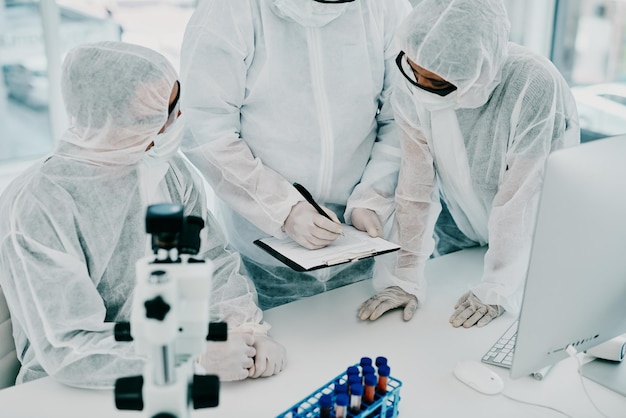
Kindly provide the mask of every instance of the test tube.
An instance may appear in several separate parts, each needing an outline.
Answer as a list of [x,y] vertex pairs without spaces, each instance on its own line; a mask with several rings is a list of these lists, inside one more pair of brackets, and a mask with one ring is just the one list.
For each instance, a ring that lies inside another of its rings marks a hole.
[[354,366],[351,366],[346,369],[346,374],[348,378],[352,375],[357,375],[359,374],[359,370],[358,367]]
[[366,375],[371,374],[375,374],[376,372],[373,366],[363,366],[362,369],[362,382],[364,385],[364,379]]
[[387,365],[387,358],[382,356],[378,356],[375,360],[375,364],[377,368],[383,365]]
[[319,401],[320,409],[320,418],[331,418],[332,398],[333,397],[329,394],[324,394],[320,397]]
[[377,378],[375,374],[367,374],[364,378],[364,390],[363,401],[366,403],[373,403],[375,396],[375,389],[377,382]]
[[387,390],[387,388],[388,378],[390,374],[390,370],[389,366],[385,365],[381,365],[378,369],[378,378],[377,391],[382,394],[386,394]]
[[346,418],[347,416],[347,411],[349,399],[347,394],[340,394],[336,396],[335,407],[335,418]]
[[350,387],[350,405],[349,409],[353,414],[357,414],[360,412],[361,404],[364,388],[360,383],[356,383]]
[[352,375],[348,376],[348,382],[347,380],[348,390],[348,394],[351,394],[352,386],[356,384],[361,384],[362,382],[361,378],[358,374],[356,375]]
[[340,394],[346,394],[346,396],[348,392],[348,388],[347,384],[335,384],[334,392],[335,396],[336,396]]
[[369,357],[362,357],[360,360],[360,364],[361,368],[365,366],[372,366],[372,359]]

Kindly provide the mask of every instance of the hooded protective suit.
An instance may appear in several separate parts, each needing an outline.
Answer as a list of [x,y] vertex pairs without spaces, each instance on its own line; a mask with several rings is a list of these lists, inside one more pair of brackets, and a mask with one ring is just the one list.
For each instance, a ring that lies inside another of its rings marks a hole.
[[17,381],[21,383],[48,375],[68,385],[87,387],[112,387],[117,377],[143,373],[144,360],[135,353],[133,343],[115,341],[113,334],[114,321],[129,321],[135,281],[135,261],[151,253],[150,238],[145,232],[145,214],[148,204],[167,202],[183,203],[187,215],[201,216],[205,221],[199,257],[210,258],[215,266],[210,303],[212,320],[226,320],[231,328],[245,324],[259,328],[265,328],[252,283],[239,273],[240,257],[227,249],[224,237],[206,208],[206,200],[201,181],[179,154],[162,163],[144,164],[145,150],[168,119],[168,100],[177,76],[175,70],[163,56],[149,49],[129,44],[104,42],[77,47],[68,54],[63,66],[62,91],[71,123],[52,155],[29,168],[6,189],[0,200],[0,279],[11,313],[17,352],[22,365]]
[[371,260],[324,269],[311,274],[295,273],[254,245],[252,241],[270,235],[280,238],[287,237],[282,227],[293,206],[304,199],[291,184],[297,182],[306,186],[317,202],[331,209],[343,220],[350,223],[352,208],[370,208],[385,222],[393,211],[393,199],[399,166],[399,144],[389,101],[392,79],[398,74],[393,60],[398,51],[393,41],[396,27],[411,9],[407,0],[364,0],[339,4],[324,4],[309,0],[208,0],[200,4],[188,24],[181,53],[181,76],[184,94],[182,104],[191,133],[183,142],[182,150],[207,179],[219,198],[217,212],[224,221],[229,240],[242,255],[259,293],[260,307],[266,308],[369,277]]
[[442,201],[445,209],[438,221],[435,236],[441,253],[470,246],[490,244],[485,256],[482,282],[470,289],[485,304],[501,306],[513,312],[519,310],[545,160],[552,150],[580,142],[578,120],[574,99],[564,79],[548,60],[521,46],[508,42],[509,22],[501,0],[422,0],[399,28],[398,37],[400,47],[411,61],[457,87],[455,91],[443,97],[416,87],[403,77],[395,88],[392,103],[400,130],[403,158],[396,195],[397,213],[392,235],[403,247],[395,257],[395,268],[384,271],[374,279],[376,289],[398,286],[422,300],[425,296],[424,264],[435,248],[433,232]]

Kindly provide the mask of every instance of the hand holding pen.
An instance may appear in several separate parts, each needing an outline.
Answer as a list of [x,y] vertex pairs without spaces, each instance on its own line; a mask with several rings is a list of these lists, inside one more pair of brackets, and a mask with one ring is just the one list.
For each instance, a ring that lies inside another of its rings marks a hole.
[[299,202],[293,206],[290,213],[285,222],[284,227],[285,232],[295,241],[306,248],[311,249],[323,248],[335,240],[342,234],[342,230],[340,222],[336,215],[331,211],[326,211],[316,203],[312,196],[304,187],[297,183],[293,185],[302,195],[307,200],[304,202]]

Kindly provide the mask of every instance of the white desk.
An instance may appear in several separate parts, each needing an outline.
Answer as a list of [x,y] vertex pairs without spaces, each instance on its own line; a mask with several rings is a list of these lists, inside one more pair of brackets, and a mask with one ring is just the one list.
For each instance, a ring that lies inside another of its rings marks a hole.
[[[388,357],[392,376],[403,382],[399,407],[401,417],[561,417],[556,412],[514,402],[501,395],[489,396],[478,393],[456,380],[451,371],[458,360],[471,359],[478,360],[515,319],[508,312],[485,328],[455,329],[448,322],[454,303],[470,284],[479,280],[481,274],[483,249],[472,249],[445,256],[428,262],[429,298],[409,323],[402,322],[400,311],[387,314],[375,322],[361,322],[356,316],[357,305],[373,293],[370,282],[362,282],[266,311],[266,320],[273,325],[272,335],[287,348],[289,363],[285,371],[275,377],[222,384],[219,408],[194,411],[192,417],[275,417],[359,360],[363,356],[375,357],[381,355]],[[0,417],[9,418],[32,417],[143,417],[140,412],[115,410],[113,392],[72,389],[47,378],[0,391]],[[513,380],[508,377],[508,370],[491,366],[505,381],[504,394],[527,401],[550,405],[576,417],[586,418],[599,416],[584,394],[573,359],[567,359],[555,366],[544,381],[536,381],[530,377]],[[612,417],[626,417],[626,398],[591,381],[585,380],[591,397],[601,409]]]

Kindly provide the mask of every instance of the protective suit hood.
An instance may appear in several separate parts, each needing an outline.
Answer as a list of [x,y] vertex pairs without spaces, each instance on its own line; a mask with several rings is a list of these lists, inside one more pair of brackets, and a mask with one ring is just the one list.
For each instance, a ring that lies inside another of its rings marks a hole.
[[398,29],[398,36],[400,47],[413,62],[443,78],[457,87],[457,101],[456,108],[476,108],[484,105],[495,88],[500,83],[502,67],[507,57],[507,47],[510,28],[510,24],[501,0],[422,0],[413,10]]
[[[61,83],[63,96],[70,121],[70,128],[62,135],[57,153],[64,156],[101,165],[130,165],[139,161],[155,135],[166,122],[169,97],[177,77],[174,67],[161,55],[150,49],[132,44],[108,42],[81,45],[69,52],[64,61]],[[113,68],[124,68],[124,71],[114,71]],[[93,65],[83,65],[86,61]]]
[[343,14],[347,7],[347,3],[333,4],[329,4],[319,3],[312,0],[272,0],[272,10],[279,16],[293,21],[305,27],[321,27],[331,22]]

